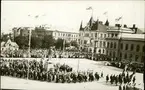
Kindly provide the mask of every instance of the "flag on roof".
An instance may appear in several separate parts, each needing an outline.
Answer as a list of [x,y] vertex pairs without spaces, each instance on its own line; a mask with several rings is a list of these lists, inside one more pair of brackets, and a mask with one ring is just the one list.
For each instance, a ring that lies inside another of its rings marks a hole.
[[87,10],[92,10],[92,7],[88,7],[88,8],[85,9]]
[[36,15],[35,18],[38,18],[39,16],[40,15]]

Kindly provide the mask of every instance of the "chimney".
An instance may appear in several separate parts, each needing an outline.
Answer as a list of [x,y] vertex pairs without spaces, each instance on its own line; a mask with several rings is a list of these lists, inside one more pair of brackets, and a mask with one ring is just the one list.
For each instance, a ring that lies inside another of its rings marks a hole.
[[135,28],[135,24],[133,24],[133,28]]
[[127,26],[128,25],[124,24],[124,28],[127,28]]
[[115,24],[115,27],[118,27],[118,24]]

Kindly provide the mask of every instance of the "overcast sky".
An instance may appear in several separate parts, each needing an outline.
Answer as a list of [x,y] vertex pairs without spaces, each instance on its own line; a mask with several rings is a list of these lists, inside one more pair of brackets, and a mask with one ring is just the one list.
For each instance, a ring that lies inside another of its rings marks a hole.
[[[10,31],[12,27],[23,26],[33,26],[41,24],[47,24],[58,29],[57,30],[78,32],[81,21],[83,20],[83,26],[85,26],[91,16],[92,12],[92,10],[87,10],[85,9],[91,6],[93,9],[93,17],[95,21],[99,16],[99,20],[103,21],[103,22],[107,19],[106,15],[102,14],[107,11],[108,13],[108,18],[111,25],[112,25],[116,24],[115,19],[121,16],[123,16],[123,18],[119,23],[127,24],[128,26],[132,26],[132,24],[136,24],[136,26],[140,28],[144,28],[144,19],[145,21],[144,14],[145,16],[144,8],[145,2],[143,1],[2,1],[1,12],[1,30],[2,32],[6,32]],[[38,18],[35,18],[36,15],[39,15]]]

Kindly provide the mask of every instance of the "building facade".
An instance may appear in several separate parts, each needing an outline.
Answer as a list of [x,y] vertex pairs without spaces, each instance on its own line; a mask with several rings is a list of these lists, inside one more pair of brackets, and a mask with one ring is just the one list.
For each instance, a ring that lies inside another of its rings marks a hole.
[[100,21],[99,20],[95,21],[94,22],[92,17],[91,17],[89,22],[88,23],[83,29],[82,24],[81,22],[79,33],[79,38],[80,50],[87,52],[94,53],[99,54],[97,53],[102,54],[106,54],[106,48],[107,44],[106,46],[107,29],[106,29],[109,24],[108,19],[105,24],[105,25]]
[[121,60],[131,62],[129,61],[135,62],[133,61],[138,62],[143,62],[143,61],[145,58],[144,53],[145,51],[144,40],[145,42],[144,38],[144,34],[135,34],[137,33],[134,33],[138,31],[129,28],[123,27],[123,28],[119,26],[116,25],[115,27],[108,27],[107,31],[108,35],[106,39],[107,43],[107,49],[106,47],[107,53],[105,53],[113,59],[111,60]]

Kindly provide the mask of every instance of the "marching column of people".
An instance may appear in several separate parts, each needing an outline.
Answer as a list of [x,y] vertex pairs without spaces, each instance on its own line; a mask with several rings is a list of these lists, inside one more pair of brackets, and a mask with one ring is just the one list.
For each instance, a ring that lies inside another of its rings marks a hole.
[[43,64],[43,62],[42,60],[39,62],[35,60],[31,61],[29,61],[29,65],[28,66],[28,61],[24,60],[7,60],[1,59],[0,66],[1,69],[0,70],[1,73],[0,74],[2,76],[9,76],[21,78],[27,78],[32,80],[36,80],[52,82],[59,83],[68,83],[85,82],[91,82],[95,80],[97,80],[98,81],[101,76],[100,77],[97,71],[95,74],[93,72],[89,71],[88,72],[82,71],[77,72],[73,71],[72,67],[69,66],[64,64],[63,65],[57,64],[55,64],[53,68],[46,69]]

